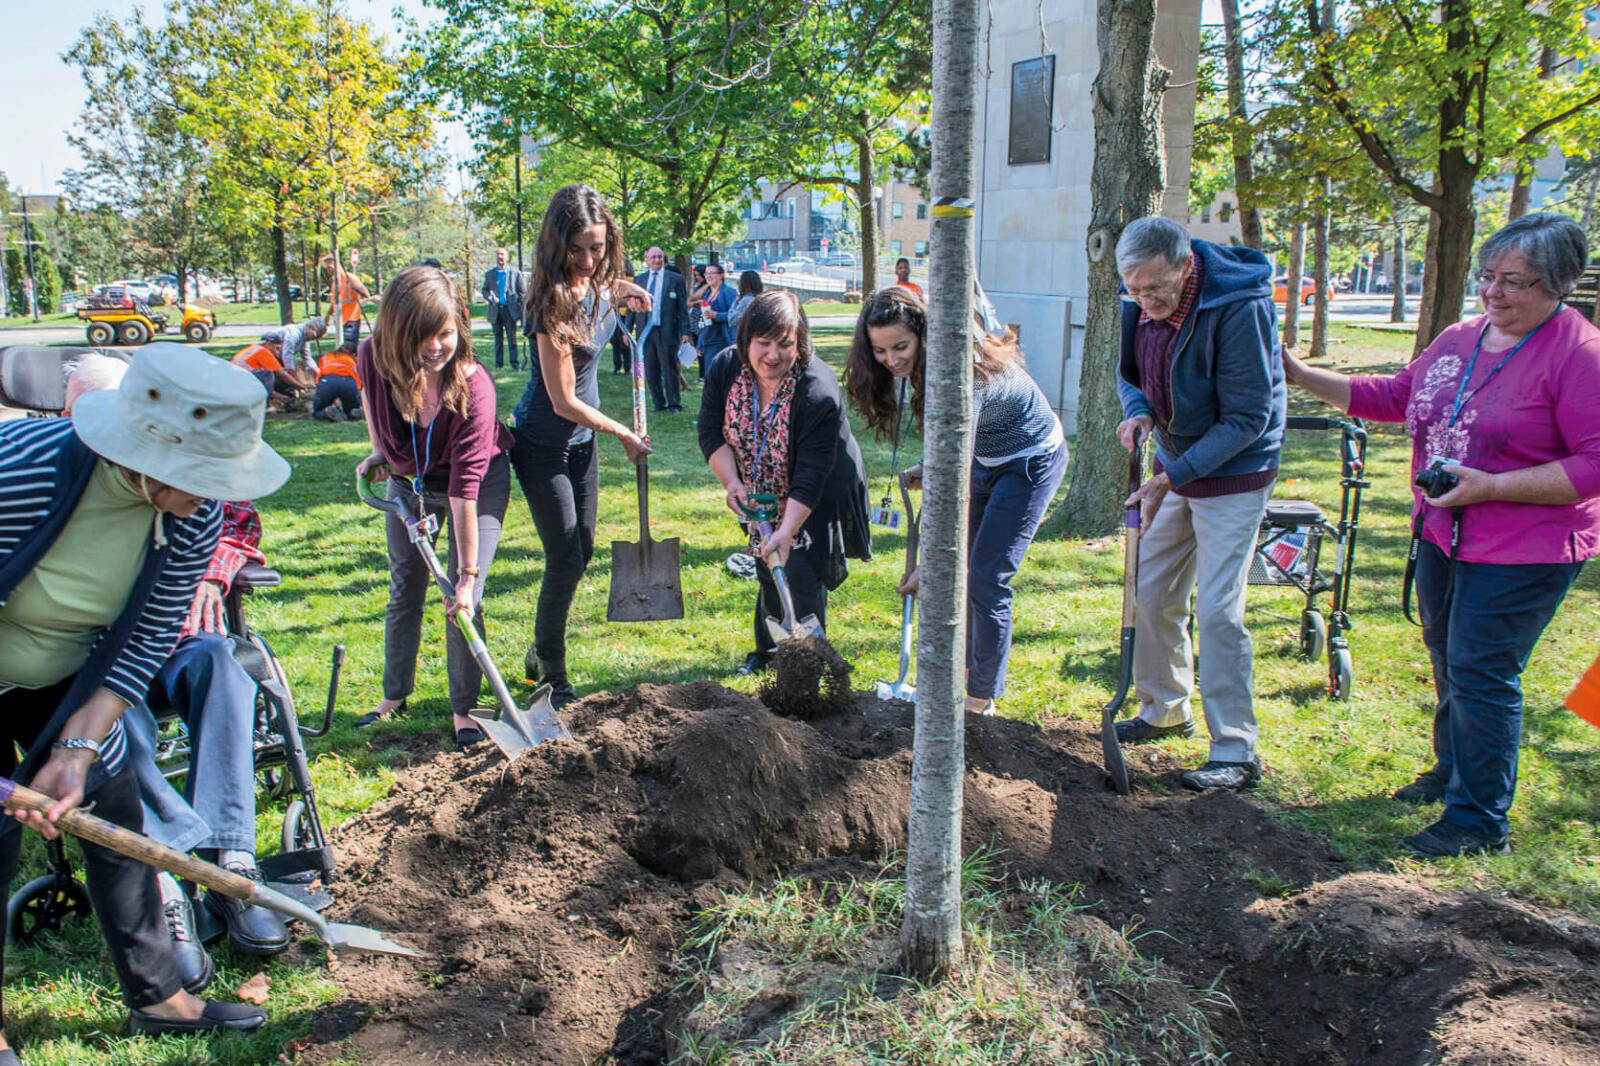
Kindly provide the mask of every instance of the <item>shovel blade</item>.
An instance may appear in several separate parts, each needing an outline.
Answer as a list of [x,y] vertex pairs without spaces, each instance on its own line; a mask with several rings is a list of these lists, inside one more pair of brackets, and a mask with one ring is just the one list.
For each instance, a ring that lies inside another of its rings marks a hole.
[[681,545],[678,537],[662,541],[646,540],[639,543],[612,541],[612,574],[607,619],[614,622],[672,620],[684,618],[684,607],[681,583]]
[[552,687],[545,683],[536,690],[526,710],[508,711],[502,714],[503,719],[509,720],[524,738],[533,746],[554,739],[573,739],[560,719],[552,701]]
[[486,737],[497,746],[508,759],[513,759],[536,746],[515,725],[492,717],[492,712],[480,709],[471,713]]
[[394,955],[408,957],[422,957],[422,953],[394,942],[372,928],[360,925],[328,922],[326,926],[328,943],[336,949],[350,949],[370,953]]
[[893,682],[879,681],[876,685],[876,696],[881,701],[895,700],[915,704],[916,698],[916,691],[914,686],[904,681]]

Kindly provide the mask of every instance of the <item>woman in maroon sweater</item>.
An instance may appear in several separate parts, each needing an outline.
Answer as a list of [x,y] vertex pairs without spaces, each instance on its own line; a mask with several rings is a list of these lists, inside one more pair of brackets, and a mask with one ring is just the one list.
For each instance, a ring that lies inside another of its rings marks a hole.
[[[446,567],[456,586],[449,612],[468,607],[481,634],[484,624],[480,605],[485,579],[496,550],[510,491],[509,431],[498,422],[495,388],[490,374],[475,362],[467,309],[452,281],[439,268],[420,266],[402,270],[385,290],[372,334],[357,350],[357,369],[373,452],[357,466],[358,477],[373,470],[380,479],[403,475],[431,513],[450,528]],[[385,620],[385,662],[382,701],[355,724],[370,726],[402,708],[414,685],[423,607],[432,581],[402,522],[392,514],[384,519],[391,589]],[[449,695],[457,746],[463,750],[484,738],[469,712],[477,706],[482,676],[459,629],[448,624],[446,634]],[[404,490],[390,478],[389,499],[399,498]]]

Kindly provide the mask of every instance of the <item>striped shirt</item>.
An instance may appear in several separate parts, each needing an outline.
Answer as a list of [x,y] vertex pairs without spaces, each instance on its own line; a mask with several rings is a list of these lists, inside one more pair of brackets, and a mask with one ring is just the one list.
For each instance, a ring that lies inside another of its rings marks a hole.
[[[131,705],[144,699],[154,676],[175,646],[198,584],[211,559],[221,528],[221,506],[209,500],[189,518],[173,520],[169,532],[170,550],[133,630],[102,684]],[[60,497],[74,487],[58,485],[58,457],[75,433],[69,419],[23,419],[0,423],[0,566],[24,546],[55,505],[76,503]],[[109,769],[119,762],[125,743],[118,725],[106,739],[105,761]]]

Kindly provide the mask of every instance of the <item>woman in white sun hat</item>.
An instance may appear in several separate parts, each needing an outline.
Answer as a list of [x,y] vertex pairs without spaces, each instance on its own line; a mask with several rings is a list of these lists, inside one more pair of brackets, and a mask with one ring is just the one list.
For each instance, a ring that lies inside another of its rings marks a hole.
[[[60,799],[48,813],[13,816],[52,838],[56,819],[91,795],[99,817],[139,830],[142,810],[119,721],[124,710],[148,691],[153,674],[172,650],[220,532],[220,501],[258,498],[279,489],[291,472],[285,460],[260,440],[266,396],[251,375],[216,358],[167,342],[139,348],[119,388],[79,396],[69,418],[0,423],[0,772]],[[114,961],[135,1033],[249,1030],[265,1023],[260,1008],[201,1000],[182,990],[152,868],[86,842],[83,846],[89,893]],[[0,827],[0,888],[7,892],[18,863],[21,835],[9,821]],[[0,1066],[18,1061],[0,1033]]]

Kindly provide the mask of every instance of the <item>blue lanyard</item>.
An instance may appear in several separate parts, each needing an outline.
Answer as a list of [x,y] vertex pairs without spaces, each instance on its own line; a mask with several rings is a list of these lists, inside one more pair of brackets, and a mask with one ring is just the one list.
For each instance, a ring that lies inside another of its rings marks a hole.
[[414,459],[417,463],[417,472],[413,479],[413,488],[419,499],[423,496],[423,478],[431,462],[431,443],[432,431],[437,418],[437,413],[434,420],[428,426],[422,457],[419,462],[417,439],[415,431],[416,427],[414,422],[410,423],[410,432],[413,445],[413,451]]
[[[753,411],[754,419],[752,444],[754,455],[753,468],[750,473],[752,480],[759,476],[759,470],[762,458],[766,449],[766,440],[761,432],[761,416],[757,388],[753,382],[752,387]],[[773,400],[768,406],[767,417],[770,425],[775,419],[777,408],[782,396],[776,393]],[[782,382],[778,387],[781,393]]]
[[1485,325],[1478,338],[1472,355],[1459,383],[1453,406],[1452,413],[1446,428],[1453,428],[1464,406],[1474,398],[1476,394],[1488,385],[1493,379],[1534,335],[1561,310],[1559,305],[1554,311],[1513,346],[1492,369],[1482,383],[1469,394],[1466,390],[1480,353],[1489,326]]

